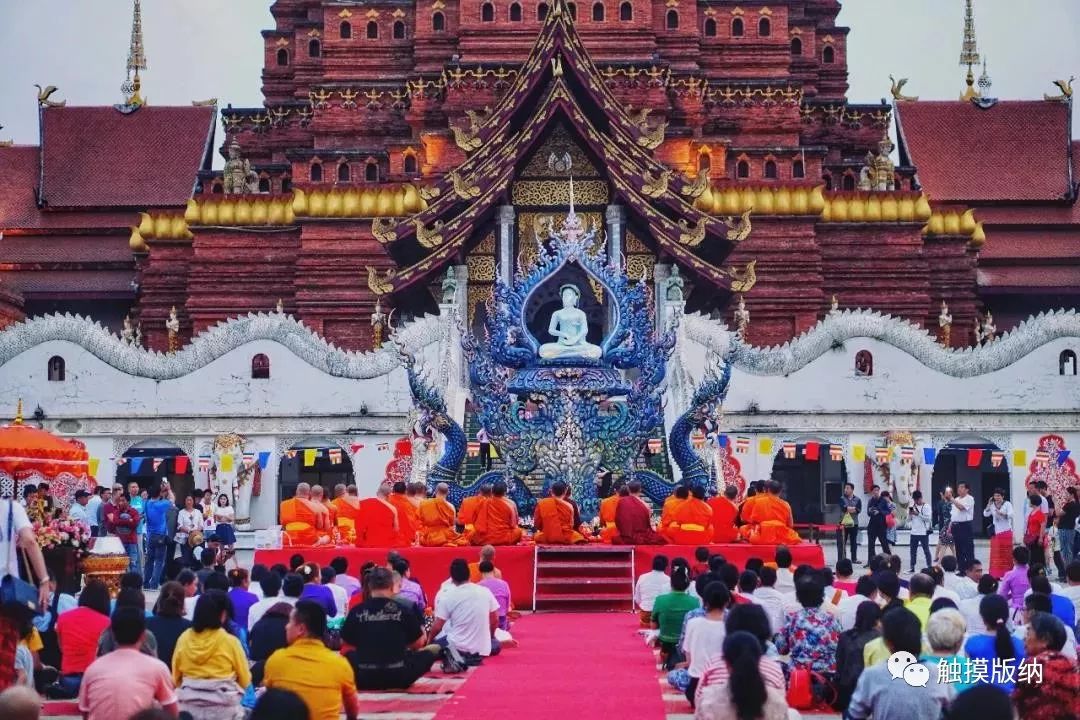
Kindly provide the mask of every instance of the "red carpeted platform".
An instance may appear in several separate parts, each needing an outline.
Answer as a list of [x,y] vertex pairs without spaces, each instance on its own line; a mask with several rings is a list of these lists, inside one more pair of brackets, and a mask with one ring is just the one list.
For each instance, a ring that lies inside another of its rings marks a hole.
[[[770,562],[774,560],[776,546],[768,545],[753,545],[743,543],[739,544],[720,544],[708,545],[710,553],[723,555],[727,562],[737,565],[740,569],[744,568],[747,560],[754,557]],[[670,560],[680,556],[694,564],[694,552],[698,546],[663,545],[665,546],[635,546],[634,569],[635,577],[650,570],[654,558],[658,555],[664,555]],[[793,567],[802,564],[807,564],[820,569],[825,563],[823,548],[819,545],[804,542],[798,545],[789,546],[793,557]]]
[[[450,562],[456,558],[463,558],[472,563],[479,560],[479,547],[437,548],[413,547],[396,549],[398,553],[410,562],[412,575],[423,587],[429,603],[433,604],[435,595],[441,585],[449,576]],[[389,549],[345,547],[291,547],[278,550],[256,550],[254,562],[270,566],[279,563],[288,564],[292,555],[298,553],[307,561],[325,565],[338,556],[348,559],[350,575],[357,575],[362,565],[369,561],[385,565]],[[510,586],[515,607],[528,610],[532,605],[535,558],[534,545],[502,546],[497,548],[495,563]]]

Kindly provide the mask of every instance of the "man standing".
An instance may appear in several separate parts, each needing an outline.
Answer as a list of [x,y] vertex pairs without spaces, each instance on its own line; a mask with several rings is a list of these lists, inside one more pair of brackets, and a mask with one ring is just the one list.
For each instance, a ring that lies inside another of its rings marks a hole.
[[145,522],[147,530],[147,544],[146,569],[144,581],[144,589],[156,589],[160,584],[163,570],[167,559],[166,554],[168,537],[167,515],[171,502],[161,497],[162,489],[160,484],[151,486],[149,499],[145,504]]
[[483,657],[497,655],[501,648],[493,636],[499,622],[498,613],[499,607],[495,598],[487,588],[469,582],[469,569],[466,560],[459,558],[452,561],[450,567],[451,585],[441,590],[436,597],[434,610],[435,620],[430,633],[436,638],[435,642],[464,657],[466,664],[478,664]]
[[94,538],[101,534],[101,517],[102,495],[107,492],[107,488],[101,487],[96,487],[89,494],[86,506],[86,513],[88,517],[88,523],[91,528],[91,533]]
[[88,526],[91,531],[91,535],[96,535],[96,517],[91,517],[89,506],[90,493],[81,489],[76,491],[74,498],[74,502],[69,509],[68,516],[70,520],[80,522]]
[[959,567],[967,567],[974,558],[973,522],[975,500],[969,493],[969,486],[962,482],[957,484],[957,497],[952,500],[952,533],[956,549],[957,562]]
[[117,535],[121,541],[129,558],[129,572],[141,573],[137,528],[140,520],[139,513],[130,506],[127,498],[121,491],[115,499],[113,505],[108,506],[109,510],[105,519],[106,532]]
[[886,535],[887,527],[885,518],[888,513],[889,504],[887,499],[881,498],[879,485],[874,485],[871,490],[871,496],[867,504],[867,512],[869,519],[867,524],[868,546],[868,560],[875,555],[875,541],[879,541],[885,554],[890,554],[890,549]]
[[481,466],[485,471],[491,469],[490,444],[490,438],[485,428],[481,426],[476,435],[476,439],[479,444],[479,448],[481,459]]
[[143,496],[141,487],[139,483],[134,481],[128,483],[128,490],[129,504],[139,515],[140,519],[136,529],[138,549],[139,549],[140,568],[145,567],[146,547],[145,543],[146,539],[146,519],[145,514],[146,500]]
[[[101,501],[98,513],[98,519],[99,535],[103,536],[107,533],[106,528],[106,520],[109,513],[115,512],[114,497],[113,491],[108,488],[98,488]],[[117,496],[123,493],[114,493]]]
[[338,720],[343,709],[347,720],[356,720],[359,713],[359,704],[353,672],[347,660],[339,654],[328,649],[321,639],[326,631],[326,615],[318,602],[302,600],[296,603],[286,627],[288,647],[275,651],[266,662],[263,683],[265,687],[287,690],[297,694],[308,708],[310,720]]
[[839,502],[841,535],[838,544],[838,558],[844,558],[845,545],[850,546],[850,559],[853,564],[858,564],[857,554],[859,527],[859,515],[862,510],[862,500],[854,495],[854,484],[849,482],[844,485],[843,494]]
[[90,664],[83,677],[79,692],[79,708],[86,720],[117,720],[130,717],[139,711],[152,706],[156,701],[168,716],[176,717],[178,713],[178,702],[169,668],[155,656],[144,654],[139,649],[145,636],[145,617],[141,610],[131,607],[119,607],[113,614],[110,625],[117,646],[115,650],[100,656]]
[[932,523],[932,509],[923,499],[922,492],[917,490],[912,493],[913,506],[910,515],[910,571],[915,574],[915,563],[918,546],[922,546],[927,568],[932,565],[931,557],[929,549],[929,539]]

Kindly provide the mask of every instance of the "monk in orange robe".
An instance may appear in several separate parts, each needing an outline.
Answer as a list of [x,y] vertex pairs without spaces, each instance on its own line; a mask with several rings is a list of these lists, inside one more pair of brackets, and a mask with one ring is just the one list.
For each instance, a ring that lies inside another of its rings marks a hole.
[[750,523],[749,518],[753,512],[754,505],[765,497],[766,494],[764,481],[756,481],[751,483],[748,489],[746,497],[739,507],[737,518],[739,524],[738,533],[741,540],[749,540],[750,533],[753,528]]
[[347,487],[343,484],[337,484],[334,488],[334,498],[330,503],[336,513],[336,523],[342,541],[348,544],[355,544],[356,529],[358,522],[359,501],[357,488],[354,484]]
[[508,489],[505,482],[497,481],[492,488],[492,496],[481,504],[476,520],[474,532],[470,535],[469,540],[472,545],[514,545],[522,539],[523,532],[519,526],[518,510],[515,504],[507,495]]
[[585,538],[574,529],[575,516],[574,507],[563,498],[568,492],[568,486],[563,481],[557,481],[550,487],[550,496],[541,500],[537,503],[534,515],[534,525],[536,529],[534,540],[537,544],[576,544],[585,542]]
[[[473,583],[478,583],[482,578],[482,574],[479,569],[480,564],[485,561],[490,562],[494,565],[494,561],[496,553],[495,547],[491,545],[486,545],[481,548],[480,552],[479,561],[468,564],[470,573],[469,581]],[[495,577],[501,579],[502,575],[498,568],[495,568],[493,572]]]
[[486,483],[480,486],[480,494],[466,497],[462,501],[458,513],[458,524],[462,525],[467,536],[475,530],[475,525],[479,510],[483,503],[491,499],[492,493],[492,484]]
[[691,497],[679,505],[675,512],[674,518],[664,535],[672,544],[685,545],[705,545],[711,542],[714,532],[712,521],[712,509],[705,501],[705,492],[703,486],[697,485],[691,489]]
[[295,496],[279,504],[279,521],[291,545],[296,546],[304,545],[311,546],[329,543],[331,526],[329,513],[323,505],[312,501],[310,484],[301,482],[297,486]]
[[768,486],[768,492],[755,502],[747,519],[751,527],[748,540],[751,544],[770,545],[789,545],[801,543],[801,539],[793,527],[793,517],[790,505],[779,497],[783,486],[777,481],[771,481]]
[[419,523],[419,518],[416,509],[410,501],[406,494],[407,490],[407,483],[398,481],[393,486],[393,490],[389,496],[388,501],[397,509],[398,525],[398,535],[396,546],[405,547],[415,544]]
[[449,487],[446,483],[439,483],[436,488],[434,497],[422,501],[419,507],[418,514],[421,526],[420,531],[420,545],[427,547],[458,546],[466,544],[467,539],[455,531],[455,509],[448,499]]
[[674,521],[675,515],[681,505],[689,499],[690,495],[690,490],[688,486],[679,484],[676,488],[674,492],[665,499],[662,509],[659,530],[661,534],[665,534],[669,527]]
[[383,484],[378,487],[376,497],[360,501],[358,509],[358,521],[356,531],[356,546],[361,547],[402,547],[398,544],[400,539],[398,510],[389,500],[389,489]]
[[618,530],[616,524],[616,512],[621,497],[625,497],[629,495],[629,491],[624,484],[620,483],[617,487],[615,493],[601,501],[599,507],[599,517],[601,525],[600,535],[602,542],[611,544],[618,535]]
[[738,512],[738,507],[735,502],[738,494],[737,488],[732,485],[726,486],[722,495],[718,495],[708,500],[709,505],[713,511],[713,543],[732,543],[738,539],[738,533],[735,522]]

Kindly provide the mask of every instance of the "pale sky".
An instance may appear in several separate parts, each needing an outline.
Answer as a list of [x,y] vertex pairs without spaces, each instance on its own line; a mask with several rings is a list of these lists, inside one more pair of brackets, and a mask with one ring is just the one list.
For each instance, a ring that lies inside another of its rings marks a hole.
[[[55,97],[76,106],[120,103],[130,34],[132,0],[0,0],[0,126],[0,140],[14,139],[18,143],[38,143],[35,84],[59,86]],[[217,96],[222,106],[248,107],[261,105],[262,29],[273,27],[268,0],[143,0],[143,27],[149,69],[143,76],[143,95],[154,105],[184,104]],[[839,22],[852,28],[849,37],[850,101],[873,104],[889,94],[888,74],[910,78],[904,93],[927,99],[957,99],[963,89],[964,70],[958,64],[963,26],[963,0],[844,0]],[[988,58],[994,96],[1003,99],[1030,99],[1057,92],[1051,81],[1080,74],[1080,3],[1076,0],[975,0],[979,50]],[[1074,123],[1075,133],[1080,138],[1080,123]]]

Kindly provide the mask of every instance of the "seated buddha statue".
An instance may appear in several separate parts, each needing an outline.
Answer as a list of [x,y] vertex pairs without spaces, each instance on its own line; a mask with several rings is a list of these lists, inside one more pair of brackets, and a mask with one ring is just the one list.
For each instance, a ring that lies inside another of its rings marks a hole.
[[601,348],[586,341],[588,326],[586,314],[576,306],[580,298],[580,292],[574,284],[567,284],[560,287],[560,296],[562,300],[562,308],[554,312],[549,323],[548,333],[557,338],[555,342],[542,344],[539,349],[539,354],[542,359],[579,358],[590,360],[599,360],[602,354]]

